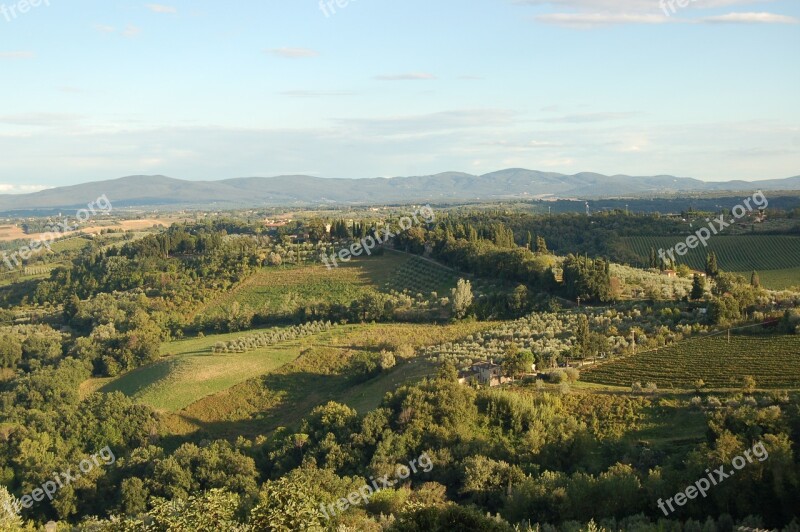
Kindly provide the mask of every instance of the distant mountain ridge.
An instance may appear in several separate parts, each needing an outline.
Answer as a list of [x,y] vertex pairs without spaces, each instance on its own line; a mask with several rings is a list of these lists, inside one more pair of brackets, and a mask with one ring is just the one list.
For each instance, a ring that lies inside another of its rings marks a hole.
[[214,206],[221,208],[271,206],[295,206],[329,204],[386,204],[430,202],[485,201],[546,197],[565,198],[594,198],[721,191],[800,190],[800,176],[787,178],[752,182],[743,181],[709,182],[666,175],[650,176],[605,175],[587,172],[570,175],[521,169],[509,169],[478,176],[459,172],[449,172],[426,176],[358,179],[324,178],[300,175],[269,177],[234,178],[216,181],[190,181],[161,176],[133,176],[55,188],[24,195],[0,194],[0,212],[81,207],[104,194],[118,207],[161,206],[165,207]]

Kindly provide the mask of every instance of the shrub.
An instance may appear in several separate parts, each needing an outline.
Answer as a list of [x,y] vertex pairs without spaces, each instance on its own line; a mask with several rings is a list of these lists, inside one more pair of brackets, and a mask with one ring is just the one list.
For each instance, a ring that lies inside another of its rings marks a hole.
[[578,369],[569,367],[564,370],[567,379],[570,383],[574,383],[578,381],[580,377],[580,373]]

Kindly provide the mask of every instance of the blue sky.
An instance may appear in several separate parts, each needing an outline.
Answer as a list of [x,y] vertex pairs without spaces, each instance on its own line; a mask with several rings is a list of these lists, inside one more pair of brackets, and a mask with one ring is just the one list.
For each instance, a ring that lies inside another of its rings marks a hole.
[[424,175],[450,170],[479,174],[512,167],[571,173],[582,171],[638,175],[671,174],[710,180],[779,178],[800,174],[800,5],[797,0],[591,0],[435,0],[339,0],[321,5],[318,0],[263,0],[243,2],[173,1],[162,3],[128,1],[40,0],[37,8],[24,3],[36,0],[0,1],[0,192],[17,192],[137,174],[162,174],[187,180],[292,174],[345,177]]

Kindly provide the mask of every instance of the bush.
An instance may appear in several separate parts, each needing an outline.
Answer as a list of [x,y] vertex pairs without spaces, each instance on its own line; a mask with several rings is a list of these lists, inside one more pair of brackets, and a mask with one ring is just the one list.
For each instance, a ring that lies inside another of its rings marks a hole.
[[392,368],[396,365],[396,359],[393,353],[389,351],[383,350],[380,354],[380,360],[379,364],[382,371],[386,371]]
[[567,379],[570,383],[574,383],[578,381],[580,377],[580,373],[578,369],[569,367],[564,370]]

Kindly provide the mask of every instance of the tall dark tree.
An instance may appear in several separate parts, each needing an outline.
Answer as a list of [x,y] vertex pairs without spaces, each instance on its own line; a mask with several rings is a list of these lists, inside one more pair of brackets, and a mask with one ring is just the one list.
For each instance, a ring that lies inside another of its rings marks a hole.
[[705,280],[700,274],[695,274],[693,279],[693,283],[690,297],[693,300],[698,300],[703,298],[705,293]]
[[705,270],[707,275],[711,277],[716,277],[719,273],[719,268],[716,254],[713,250],[707,256]]
[[536,243],[536,252],[541,253],[545,253],[543,254],[549,253],[546,242],[545,238],[541,236],[537,236]]

